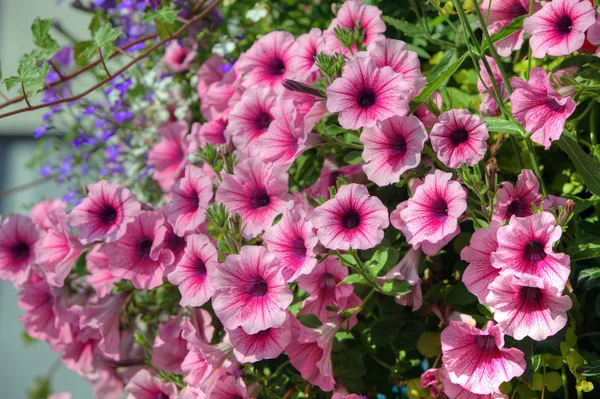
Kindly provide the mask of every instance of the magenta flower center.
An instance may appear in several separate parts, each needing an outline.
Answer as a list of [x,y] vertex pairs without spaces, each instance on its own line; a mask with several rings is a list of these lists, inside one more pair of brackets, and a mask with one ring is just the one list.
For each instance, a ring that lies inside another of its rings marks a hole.
[[524,287],[520,290],[519,294],[522,301],[530,303],[535,303],[539,301],[542,297],[542,292],[539,288],[535,287]]
[[176,62],[179,64],[183,64],[187,56],[187,51],[182,51],[178,56]]
[[530,211],[530,207],[527,206],[526,202],[519,198],[515,198],[510,204],[507,209],[507,213],[508,217],[514,215],[518,217],[522,217],[529,216],[532,212]]
[[304,260],[306,256],[306,253],[307,249],[303,238],[299,237],[295,239],[294,239],[291,244],[292,255],[295,259],[300,260]]
[[28,244],[24,242],[21,241],[14,244],[10,247],[10,253],[13,260],[18,261],[22,261],[28,258],[30,253],[30,249]]
[[322,276],[321,283],[321,288],[326,289],[330,289],[335,287],[336,285],[336,281],[335,276],[330,273],[326,273]]
[[438,218],[442,219],[447,217],[448,215],[448,205],[444,198],[438,198],[432,202],[430,208],[433,215]]
[[154,395],[153,399],[169,399],[169,396],[162,392],[159,392]]
[[136,255],[141,258],[149,258],[150,253],[153,241],[147,237],[144,237],[139,240],[138,241],[136,247]]
[[203,278],[207,275],[207,271],[206,266],[202,259],[198,258],[197,258],[194,263],[195,274],[200,277]]
[[273,119],[269,113],[265,112],[260,112],[255,118],[255,126],[257,130],[263,131],[268,129]]
[[372,106],[376,104],[377,96],[375,92],[372,88],[365,88],[358,94],[357,98],[357,102],[360,107],[364,109],[368,109],[372,107]]
[[266,295],[268,291],[268,283],[261,277],[256,277],[248,284],[247,293],[254,297],[262,297]]
[[100,210],[98,213],[98,216],[102,224],[112,224],[117,218],[117,211],[114,206],[107,204],[105,204]]
[[479,348],[487,350],[494,348],[496,348],[496,345],[494,337],[489,335],[480,335],[482,336],[477,336],[476,340],[476,344]]
[[528,14],[528,10],[519,3],[513,3],[515,4],[511,4],[509,8],[508,13],[513,19],[522,15]]
[[172,232],[168,232],[166,237],[165,239],[167,248],[171,250],[176,254],[183,250],[185,247],[186,242],[184,238],[178,236],[174,233]]
[[558,18],[556,22],[556,29],[559,34],[565,36],[570,34],[573,27],[572,24],[573,26],[572,20],[570,16],[565,14]]
[[347,210],[342,214],[341,219],[341,225],[347,229],[353,229],[359,226],[361,221],[361,216],[357,210],[352,208]]
[[398,156],[402,156],[406,153],[407,147],[406,141],[403,135],[397,135],[392,138],[390,142],[390,147],[394,155]]
[[286,71],[285,64],[280,58],[274,58],[269,62],[267,70],[270,75],[277,76],[283,75]]
[[468,131],[464,128],[458,128],[451,132],[450,136],[450,140],[453,146],[457,146],[469,140],[469,135]]
[[199,207],[199,197],[198,192],[194,191],[191,191],[189,194],[188,198],[189,204],[191,208],[196,209]]
[[528,243],[525,248],[524,254],[526,259],[531,262],[536,262],[541,261],[545,259],[547,255],[545,251],[544,245],[538,241],[535,240]]
[[342,173],[338,171],[335,171],[329,174],[328,184],[329,182],[328,187],[331,186],[336,186],[337,178],[342,175]]
[[260,338],[268,336],[270,332],[271,328],[267,328],[267,329],[259,331],[259,332],[255,334],[255,336]]
[[252,208],[255,209],[266,207],[270,204],[270,197],[268,193],[264,187],[260,187],[255,190],[252,194],[250,200]]

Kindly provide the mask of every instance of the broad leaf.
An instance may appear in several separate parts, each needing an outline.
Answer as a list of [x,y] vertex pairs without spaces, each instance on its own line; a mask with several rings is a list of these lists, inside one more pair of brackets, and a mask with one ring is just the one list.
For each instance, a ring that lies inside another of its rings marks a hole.
[[600,376],[600,360],[595,360],[583,365],[582,365],[577,368],[577,372],[584,376],[589,377],[596,377]]
[[594,268],[590,268],[582,270],[579,274],[578,279],[578,284],[583,284],[583,288],[587,291],[592,289],[600,285],[600,268],[596,267]]
[[558,145],[569,157],[575,166],[582,178],[588,190],[593,194],[600,195],[600,164],[587,154],[584,151],[576,140],[571,137],[567,132],[564,131],[560,139],[556,141]]
[[360,151],[352,151],[350,152],[344,156],[343,160],[347,163],[352,165],[361,163],[363,161],[362,156],[362,152]]
[[360,284],[367,285],[369,284],[365,278],[359,274],[350,274],[336,285],[340,286],[338,285],[351,284]]
[[585,244],[580,244],[576,247],[573,248],[573,250],[567,251],[570,256],[571,261],[575,261],[595,258],[600,257],[600,243],[587,243]]
[[408,36],[412,37],[425,36],[422,28],[418,25],[413,24],[394,18],[387,16],[382,17],[385,23],[394,27],[394,28]]
[[392,279],[385,282],[381,288],[382,293],[392,296],[400,296],[408,294],[412,292],[412,288],[410,284],[406,281],[399,280],[395,279]]
[[372,343],[378,346],[382,346],[387,345],[393,342],[402,325],[401,321],[395,319],[391,319],[380,319],[373,323],[370,329],[371,331],[371,335]]
[[60,50],[60,46],[58,44],[49,34],[49,30],[51,29],[53,21],[49,19],[43,20],[38,17],[32,24],[31,29],[33,36],[33,42],[38,48],[36,49],[30,54],[32,58],[38,61],[46,61],[52,58]]
[[462,64],[469,54],[466,51],[465,54],[462,56],[451,65],[442,73],[432,80],[428,82],[421,94],[415,98],[411,104],[411,111],[413,111],[423,102],[434,92],[448,79],[451,77]]
[[172,24],[176,21],[178,14],[177,10],[173,9],[169,7],[162,7],[153,12],[148,12],[144,15],[143,20],[144,23],[148,23],[154,21],[164,24]]
[[103,47],[108,44],[112,44],[122,33],[121,31],[112,27],[109,23],[106,23],[100,27],[94,34],[93,39],[94,44],[98,47]]
[[515,122],[503,119],[491,117],[482,117],[489,131],[492,132],[506,133],[516,137],[523,137],[521,130]]
[[90,58],[95,54],[97,50],[97,46],[91,41],[86,41],[82,42],[75,43],[74,50],[74,57],[75,61],[79,66],[83,66],[87,65]]

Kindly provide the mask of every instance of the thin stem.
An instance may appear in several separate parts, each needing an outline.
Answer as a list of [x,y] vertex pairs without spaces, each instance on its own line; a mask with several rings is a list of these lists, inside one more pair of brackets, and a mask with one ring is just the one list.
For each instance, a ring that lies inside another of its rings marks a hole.
[[62,79],[64,78],[58,67],[56,65],[52,60],[48,60],[49,63],[53,68],[61,80]]
[[539,181],[544,197],[547,197],[547,193],[544,181],[542,178],[540,170],[538,166],[537,161],[535,158],[535,150],[533,146],[532,141],[528,138],[525,139],[527,145],[532,167]]
[[596,109],[592,109],[590,115],[590,139],[592,146],[592,150],[594,150],[597,144],[597,134],[596,117],[597,119],[596,113]]
[[25,101],[29,109],[31,109],[32,108],[28,98],[25,89],[24,84],[25,83],[21,82],[21,86]]
[[566,368],[564,364],[563,364],[561,369],[561,373],[563,389],[563,393],[564,399],[569,399],[568,381],[567,382]]
[[270,375],[265,378],[265,381],[268,381],[273,379],[277,377],[285,368],[286,367],[290,364],[290,360],[288,359],[277,368],[274,373]]
[[517,392],[517,390],[521,382],[520,380],[519,380],[516,385],[514,390],[511,396],[511,399],[514,399]]
[[102,65],[108,77],[112,77],[109,71],[105,62],[101,48],[98,48],[98,51]]
[[589,337],[600,336],[600,332],[589,332],[591,333],[586,333],[578,335],[577,337],[578,339],[583,338]]

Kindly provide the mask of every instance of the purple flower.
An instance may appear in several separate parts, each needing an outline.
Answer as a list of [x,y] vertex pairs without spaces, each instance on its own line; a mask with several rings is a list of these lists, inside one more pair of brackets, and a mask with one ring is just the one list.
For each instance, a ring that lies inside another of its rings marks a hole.
[[38,139],[44,135],[47,132],[48,128],[47,126],[42,126],[44,125],[40,126],[36,129],[35,129],[33,133],[33,137],[36,139]]
[[40,169],[40,176],[42,177],[46,177],[53,173],[54,168],[52,166],[48,165],[44,166]]

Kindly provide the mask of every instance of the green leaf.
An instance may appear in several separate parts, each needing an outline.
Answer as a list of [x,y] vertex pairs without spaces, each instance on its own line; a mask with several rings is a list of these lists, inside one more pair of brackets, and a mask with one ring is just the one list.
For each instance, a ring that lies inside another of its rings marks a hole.
[[522,133],[518,126],[515,122],[499,118],[489,117],[482,117],[489,131],[492,132],[506,133],[516,137],[523,137]]
[[80,66],[84,66],[88,64],[89,59],[97,50],[97,46],[91,41],[82,41],[84,42],[79,42],[75,44],[74,49],[74,57],[76,64]]
[[162,7],[153,12],[147,12],[144,16],[142,20],[145,24],[154,21],[159,22],[163,24],[172,24],[176,21],[178,14],[177,10],[173,9],[169,7]]
[[400,296],[408,294],[412,291],[412,287],[407,281],[392,279],[385,282],[381,288],[382,293],[392,296]]
[[[507,25],[497,33],[491,36],[492,42],[497,42],[509,36],[522,29],[522,25],[524,20],[529,15],[524,15],[514,19]],[[487,42],[483,42],[483,50],[487,49]]]
[[56,41],[48,34],[52,26],[53,22],[51,19],[45,19],[43,20],[37,17],[32,24],[31,29],[33,36],[33,42],[38,48],[31,53],[31,56],[38,61],[46,61],[53,57],[60,49],[60,47]]
[[110,23],[105,23],[95,32],[93,36],[93,40],[94,44],[98,47],[103,47],[108,44],[112,44],[122,33],[121,31],[112,27]]
[[394,319],[381,319],[373,323],[371,327],[371,339],[372,343],[378,346],[384,346],[389,344],[394,341],[395,338],[400,329],[401,324],[398,320]]
[[585,244],[580,244],[573,248],[567,251],[570,256],[571,261],[576,261],[595,258],[600,256],[600,243],[587,243]]
[[489,306],[482,304],[478,303],[477,306],[477,308],[482,315],[488,319],[493,319],[493,314],[490,309]]
[[387,16],[382,16],[385,23],[394,27],[394,28],[408,36],[413,37],[424,36],[423,30],[420,26],[413,24]]
[[584,376],[600,376],[600,360],[596,360],[583,365],[582,365],[578,367],[577,372]]
[[428,82],[421,94],[415,98],[411,104],[411,111],[414,111],[418,106],[420,104],[426,100],[432,93],[436,91],[438,87],[442,85],[445,81],[451,77],[462,64],[469,54],[467,51],[463,55],[440,74],[432,80]]
[[10,90],[21,83],[24,88],[25,94],[31,99],[40,91],[43,89],[46,77],[51,67],[47,64],[45,62],[39,70],[37,66],[38,62],[33,59],[28,59],[21,63],[18,68],[18,77],[10,77],[4,80],[7,89]]
[[446,301],[451,305],[466,305],[474,303],[477,303],[477,298],[471,293],[467,289],[464,283],[460,282],[452,287],[448,293],[446,297]]
[[363,161],[362,156],[362,152],[360,151],[352,151],[350,152],[344,156],[343,160],[347,163],[352,165],[361,163]]
[[8,91],[9,91],[20,83],[21,79],[18,77],[13,76],[6,78],[4,81],[4,83]]
[[584,151],[576,140],[571,137],[567,132],[564,131],[560,139],[556,141],[559,146],[569,157],[575,166],[582,178],[588,190],[593,194],[600,195],[600,163],[597,162]]
[[360,284],[367,285],[369,284],[365,278],[359,274],[350,274],[336,285],[340,286],[338,285],[349,284]]
[[590,290],[600,285],[600,268],[596,267],[597,268],[590,268],[582,270],[579,274],[578,280],[578,284],[582,284],[585,291]]
[[429,331],[424,331],[419,337],[417,341],[417,350],[424,356],[429,358],[437,355],[441,350],[440,333]]
[[311,328],[316,328],[322,325],[321,321],[320,321],[316,315],[312,314],[306,314],[298,316],[298,320],[305,326]]
[[89,30],[92,35],[93,36],[95,32],[99,31],[98,30],[101,26],[102,18],[102,14],[100,13],[96,13],[90,22],[89,26],[88,27]]
[[348,349],[332,355],[332,363],[334,366],[334,376],[343,380],[346,381],[347,379],[358,378],[366,374],[367,372],[362,360],[363,354],[354,349]]

